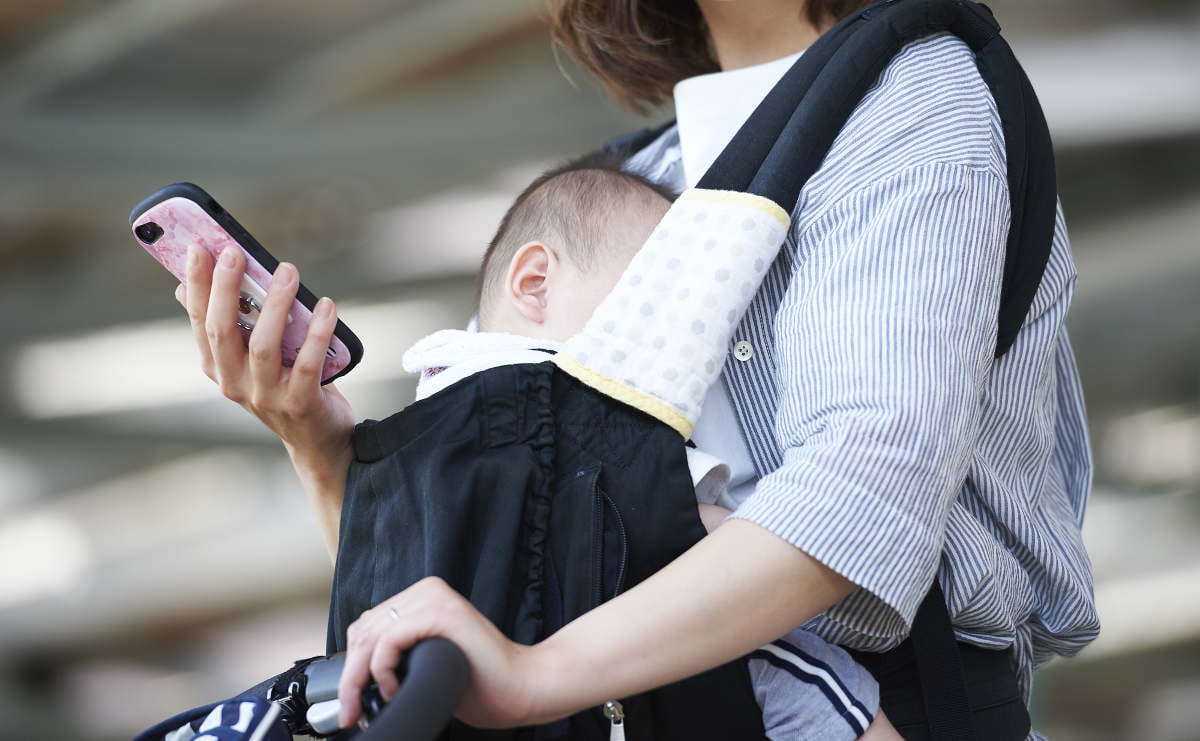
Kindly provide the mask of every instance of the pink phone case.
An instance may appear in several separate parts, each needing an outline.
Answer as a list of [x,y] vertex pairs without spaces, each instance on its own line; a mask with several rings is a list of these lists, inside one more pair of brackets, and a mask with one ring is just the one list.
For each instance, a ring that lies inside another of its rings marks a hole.
[[[246,269],[242,287],[238,324],[247,340],[271,280],[271,272],[223,228],[200,204],[186,197],[179,196],[166,199],[151,206],[130,222],[138,243],[181,282],[185,281],[188,246],[195,245],[207,251],[215,262],[225,249],[241,249],[246,257]],[[304,340],[312,317],[311,309],[296,299],[289,313],[288,324],[284,331],[281,346],[282,364],[291,367]],[[327,351],[322,373],[323,384],[347,371],[354,359],[345,342],[335,335]],[[137,236],[137,227],[152,222],[162,229],[162,235],[149,244]],[[266,252],[255,242],[255,251]]]

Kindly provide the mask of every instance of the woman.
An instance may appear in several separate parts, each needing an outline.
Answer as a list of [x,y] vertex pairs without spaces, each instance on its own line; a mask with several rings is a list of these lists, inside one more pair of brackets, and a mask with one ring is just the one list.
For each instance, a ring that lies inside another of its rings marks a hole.
[[[992,357],[1009,209],[1002,136],[995,107],[966,47],[950,37],[933,37],[905,48],[860,105],[799,200],[789,241],[751,307],[722,385],[711,390],[695,438],[734,464],[736,517],[657,575],[534,646],[514,645],[440,581],[429,579],[371,609],[352,628],[342,694],[350,697],[374,675],[387,695],[396,689],[390,670],[402,650],[423,637],[443,635],[463,646],[471,663],[471,686],[458,715],[476,726],[536,724],[667,683],[735,658],[817,616],[813,630],[850,648],[878,652],[899,644],[936,574],[959,640],[989,654],[1010,647],[1019,690],[1005,700],[1007,719],[1024,711],[1034,665],[1085,646],[1097,631],[1088,563],[1077,534],[1091,474],[1081,397],[1063,322],[1075,279],[1061,216],[1047,272],[1019,337],[1002,361]],[[693,184],[781,73],[832,22],[863,3],[823,0],[560,0],[556,3],[557,39],[630,108],[649,106],[675,92],[678,124],[633,158],[630,165],[675,188]],[[280,371],[277,342],[298,277],[293,266],[280,266],[247,353],[233,324],[241,266],[236,258],[214,269],[198,254],[190,270],[185,298],[207,374],[281,436],[316,506],[331,552],[336,552],[337,524],[354,415],[335,390],[317,386],[317,370],[334,322],[332,303],[323,300],[296,368]],[[896,712],[887,713],[906,735],[924,722],[919,706]],[[356,720],[355,704],[344,703],[343,724]]]

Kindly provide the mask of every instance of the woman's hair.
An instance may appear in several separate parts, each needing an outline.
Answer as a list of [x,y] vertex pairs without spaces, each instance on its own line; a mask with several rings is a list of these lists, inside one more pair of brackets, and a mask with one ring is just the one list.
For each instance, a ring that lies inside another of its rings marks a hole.
[[[674,84],[685,78],[719,70],[711,48],[705,22],[695,0],[552,0],[550,7],[550,26],[554,41],[582,66],[597,77],[619,103],[636,112],[643,113],[670,98]],[[833,22],[868,4],[873,0],[807,0],[802,11],[817,28]]]

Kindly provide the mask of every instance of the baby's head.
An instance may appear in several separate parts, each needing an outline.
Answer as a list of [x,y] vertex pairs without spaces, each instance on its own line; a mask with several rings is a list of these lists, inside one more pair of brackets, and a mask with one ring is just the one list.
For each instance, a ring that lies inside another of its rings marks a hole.
[[612,289],[628,264],[670,206],[673,195],[642,177],[620,170],[621,160],[608,155],[592,155],[545,173],[522,192],[506,214],[483,259],[479,280],[478,309],[479,329],[562,341],[581,329],[604,296]]

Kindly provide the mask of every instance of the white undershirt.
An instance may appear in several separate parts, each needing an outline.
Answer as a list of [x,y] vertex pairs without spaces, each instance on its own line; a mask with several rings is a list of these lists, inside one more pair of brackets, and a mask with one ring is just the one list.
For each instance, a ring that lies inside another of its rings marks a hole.
[[696,76],[679,82],[673,90],[686,186],[693,187],[699,180],[770,90],[799,57],[802,52],[762,64],[733,70]]
[[[774,85],[799,57],[799,53],[756,66],[692,77],[675,85],[674,96],[685,186],[693,187]],[[725,383],[719,382],[709,388],[704,401],[703,411],[691,436],[696,445],[726,462],[730,469],[730,478],[726,492],[716,503],[733,510],[753,492],[758,476],[735,414]]]

